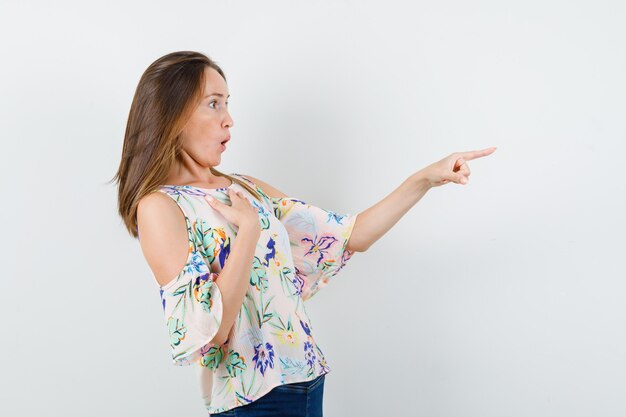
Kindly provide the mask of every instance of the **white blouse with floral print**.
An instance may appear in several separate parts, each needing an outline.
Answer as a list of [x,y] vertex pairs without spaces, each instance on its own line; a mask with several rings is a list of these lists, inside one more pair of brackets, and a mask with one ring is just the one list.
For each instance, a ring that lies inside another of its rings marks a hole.
[[[346,248],[357,214],[337,214],[314,206],[296,198],[276,198],[267,196],[257,185],[241,174],[229,174],[249,184],[263,197],[259,200],[236,182],[225,188],[209,189],[188,186],[166,185],[157,190],[170,196],[179,205],[187,224],[189,251],[185,266],[170,282],[160,288],[160,295],[175,365],[197,365],[203,400],[209,413],[218,413],[251,403],[281,384],[309,381],[331,370],[314,337],[312,326],[303,302],[310,298],[341,270],[354,253]],[[221,293],[217,282],[238,230],[205,200],[205,195],[211,195],[227,205],[231,203],[226,191],[230,188],[243,193],[257,210],[262,229],[251,265],[249,284],[239,313],[225,343],[221,346],[210,343],[221,323],[223,310]]]

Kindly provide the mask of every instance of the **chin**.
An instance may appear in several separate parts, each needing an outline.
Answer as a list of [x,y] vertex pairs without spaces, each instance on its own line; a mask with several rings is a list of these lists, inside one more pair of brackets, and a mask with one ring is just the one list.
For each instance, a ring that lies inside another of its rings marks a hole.
[[214,166],[218,166],[221,162],[221,155],[218,155],[215,159],[214,157],[213,163],[210,165]]

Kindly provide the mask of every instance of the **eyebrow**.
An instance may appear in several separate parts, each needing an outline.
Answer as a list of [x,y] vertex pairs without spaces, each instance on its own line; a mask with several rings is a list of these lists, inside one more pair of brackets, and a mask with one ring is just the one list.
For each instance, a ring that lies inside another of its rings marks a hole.
[[[211,96],[215,96],[224,97],[224,95],[220,93],[213,93],[211,94],[205,95],[204,98],[210,97]],[[230,97],[230,93],[227,97],[227,98]]]

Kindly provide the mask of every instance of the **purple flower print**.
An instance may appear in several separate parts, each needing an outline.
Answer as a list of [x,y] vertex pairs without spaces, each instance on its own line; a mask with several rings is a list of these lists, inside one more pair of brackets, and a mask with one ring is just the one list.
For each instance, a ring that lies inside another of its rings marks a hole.
[[312,366],[313,366],[316,358],[313,345],[307,340],[304,344],[305,360],[306,358],[307,365]]
[[306,276],[297,268],[299,267],[294,267],[295,271],[292,281],[293,284],[296,289],[296,295],[301,295],[304,288],[305,282],[304,278],[302,277]]
[[165,298],[163,296],[164,290],[161,288],[159,289],[160,293],[160,297],[162,301],[163,312],[164,311],[165,313],[166,302]]
[[309,242],[311,245],[308,251],[303,255],[306,256],[312,254],[319,251],[319,257],[317,260],[317,267],[324,257],[324,255],[333,244],[339,240],[333,236],[323,236],[318,239],[317,234],[314,239],[307,237],[302,238],[302,242]]
[[180,185],[166,185],[161,187],[167,192],[174,195],[182,195],[184,194],[194,196],[203,196],[208,194],[197,187],[186,185],[178,186]]
[[[326,253],[335,242],[338,242],[338,239],[332,235],[328,236],[324,236],[318,237],[316,234],[313,240],[309,237],[305,237],[300,240],[303,242],[309,242],[311,246],[307,253],[304,254],[304,256],[315,253],[315,252],[319,252],[319,257],[317,261],[318,267],[324,256]],[[331,211],[324,210],[328,215],[327,222],[333,221],[338,224],[342,224],[343,219],[348,216],[335,213]]]
[[272,368],[274,368],[274,361],[273,363],[274,356],[274,352],[273,347],[268,341],[265,345],[261,344],[254,346],[255,354],[253,358],[256,367],[260,369],[261,374],[263,375],[268,365]]
[[311,336],[311,331],[308,324],[303,322],[304,321],[300,320],[299,319],[301,326],[305,332],[308,336]]
[[266,267],[269,263],[269,260],[275,258],[276,254],[276,243],[274,239],[271,236],[267,243],[266,247],[268,251],[265,256],[265,263]]

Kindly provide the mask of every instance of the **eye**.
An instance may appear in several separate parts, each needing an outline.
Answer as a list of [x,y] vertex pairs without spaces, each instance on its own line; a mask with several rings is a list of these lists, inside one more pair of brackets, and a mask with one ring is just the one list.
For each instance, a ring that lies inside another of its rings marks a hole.
[[[213,100],[209,102],[209,107],[214,108],[216,108],[212,106],[213,104],[218,102],[217,100]],[[229,102],[227,101],[226,100],[225,105],[228,106]]]

